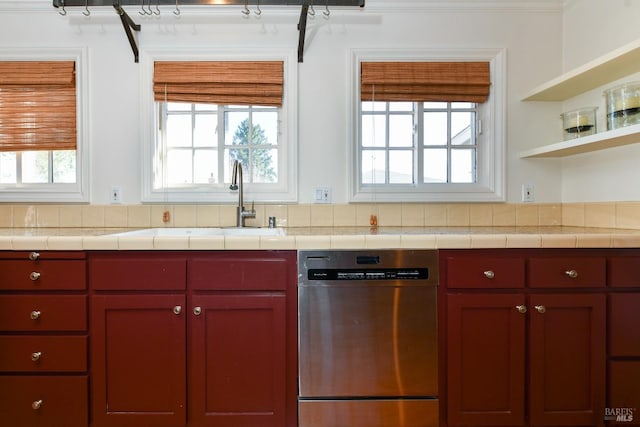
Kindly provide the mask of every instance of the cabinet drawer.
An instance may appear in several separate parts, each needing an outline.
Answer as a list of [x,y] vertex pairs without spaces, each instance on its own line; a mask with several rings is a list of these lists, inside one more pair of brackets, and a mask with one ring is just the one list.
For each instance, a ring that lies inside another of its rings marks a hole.
[[190,261],[189,266],[189,282],[192,289],[201,290],[286,290],[289,277],[289,263],[286,258],[276,257],[267,253],[263,254],[256,253],[255,255],[216,254],[210,258],[197,258]]
[[0,300],[0,331],[83,331],[87,329],[87,297],[82,295],[1,295]]
[[613,287],[636,287],[640,288],[640,257],[614,257],[609,260],[609,285]]
[[89,258],[89,277],[90,285],[93,290],[184,290],[186,286],[186,259],[181,255],[151,254],[132,254],[114,256],[104,255]]
[[22,291],[26,290],[30,291],[49,290],[82,290],[86,289],[86,266],[84,260],[45,260],[41,261],[19,260],[10,260],[2,259],[0,262],[0,290],[18,290]]
[[621,294],[613,294],[609,295],[609,331],[608,329],[610,355],[615,357],[618,356],[631,356],[640,357],[640,294],[634,294],[625,293]]
[[0,336],[0,346],[3,350],[0,354],[0,372],[83,372],[87,370],[87,338],[83,336]]
[[525,274],[525,263],[523,258],[476,257],[468,258],[453,257],[448,259],[446,264],[447,272],[447,280],[446,287],[451,288],[524,288]]
[[536,258],[534,257],[529,259],[529,286],[537,288],[547,288],[564,287],[568,288],[583,287],[603,287],[606,283],[606,259],[603,257],[570,257]]
[[0,419],[5,426],[72,427],[87,427],[88,421],[87,376],[0,376]]

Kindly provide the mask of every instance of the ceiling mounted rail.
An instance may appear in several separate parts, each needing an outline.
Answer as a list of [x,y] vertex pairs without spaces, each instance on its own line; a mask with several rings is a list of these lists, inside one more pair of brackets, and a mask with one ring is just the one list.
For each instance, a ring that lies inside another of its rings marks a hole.
[[181,13],[179,7],[186,6],[241,6],[243,14],[249,3],[257,5],[258,9],[263,6],[296,6],[301,7],[301,13],[298,25],[299,34],[298,51],[298,62],[303,62],[304,45],[307,21],[307,14],[315,13],[314,6],[325,7],[324,18],[330,18],[329,7],[364,7],[366,0],[229,0],[148,0],[92,0],[53,0],[53,6],[59,9],[60,14],[67,15],[67,8],[81,7],[85,16],[90,16],[90,8],[96,7],[111,6],[115,9],[120,18],[134,55],[135,62],[138,63],[138,48],[136,40],[132,31],[141,31],[141,26],[135,23],[122,6],[137,6],[141,10],[145,11],[145,3],[148,3],[148,10],[151,11],[151,2],[154,7],[153,14],[160,14],[159,6],[172,6],[174,9],[173,13],[177,15]]

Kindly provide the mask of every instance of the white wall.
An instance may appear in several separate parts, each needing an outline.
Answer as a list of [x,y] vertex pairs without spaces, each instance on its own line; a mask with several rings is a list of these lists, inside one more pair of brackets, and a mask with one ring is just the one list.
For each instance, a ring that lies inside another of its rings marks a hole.
[[[564,16],[563,33],[564,71],[570,70],[621,46],[640,38],[640,26],[638,22],[640,15],[640,0],[570,0],[566,7]],[[562,162],[562,202],[602,201],[621,201],[640,200],[640,169],[638,161],[640,157],[640,144],[628,146],[565,158]],[[598,106],[598,130],[606,130],[604,99],[602,95],[603,90],[625,81],[640,80],[640,73],[609,84],[565,102],[563,111],[584,106]]]
[[[364,10],[331,9],[331,19],[325,22],[320,13],[308,23],[304,60],[299,66],[299,201],[311,203],[313,187],[322,185],[333,188],[333,203],[345,203],[347,199],[349,135],[348,84],[352,77],[347,75],[350,49],[409,47],[448,48],[507,48],[507,201],[519,202],[522,183],[535,183],[537,201],[559,202],[562,196],[560,184],[563,167],[568,180],[577,175],[569,163],[556,160],[520,160],[518,152],[541,145],[560,136],[559,114],[562,106],[557,103],[522,103],[521,97],[538,84],[562,73],[562,16],[560,0],[466,2],[418,0],[408,1],[368,0]],[[49,1],[31,0],[14,1],[0,0],[0,47],[49,47],[86,46],[89,52],[90,84],[91,204],[106,204],[111,185],[121,185],[125,204],[140,202],[140,160],[139,95],[139,72],[118,17],[111,8],[96,9],[88,19],[83,16],[80,8],[69,9],[67,17],[60,16]],[[142,18],[135,8],[126,8],[133,19],[142,25],[139,41],[141,50],[158,46],[277,47],[297,48],[299,11],[294,8],[264,8],[261,19],[243,19],[239,8],[209,6],[205,8],[183,8],[179,20],[172,16],[170,7],[164,7],[160,18]],[[581,0],[585,2],[607,3],[613,0]],[[624,8],[624,1],[614,1]]]

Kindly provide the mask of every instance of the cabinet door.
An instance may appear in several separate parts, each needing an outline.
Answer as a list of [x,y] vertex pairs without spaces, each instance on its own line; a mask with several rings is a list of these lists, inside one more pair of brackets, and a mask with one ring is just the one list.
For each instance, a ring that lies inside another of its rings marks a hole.
[[602,425],[604,417],[605,397],[605,331],[606,319],[604,294],[543,294],[530,296],[530,361],[529,365],[530,401],[530,422],[532,426],[567,426]]
[[185,317],[183,311],[185,295],[94,295],[91,300],[91,343],[92,405],[93,427],[138,427],[142,426],[165,427],[184,426],[186,421],[186,344]]
[[448,426],[517,426],[524,425],[525,353],[525,325],[526,317],[524,305],[524,296],[519,294],[449,294],[447,298],[447,364],[447,407]]
[[189,418],[190,426],[240,427],[244,426],[285,427],[286,393],[286,341],[285,294],[263,294],[193,295],[192,300],[192,313],[190,317],[191,342],[189,359],[190,363],[189,384],[190,408]]

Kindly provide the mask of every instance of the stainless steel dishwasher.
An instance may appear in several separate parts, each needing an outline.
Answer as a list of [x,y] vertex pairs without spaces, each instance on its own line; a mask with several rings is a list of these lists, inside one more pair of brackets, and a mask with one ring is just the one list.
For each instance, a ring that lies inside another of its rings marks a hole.
[[437,322],[437,252],[428,250],[333,250],[329,251],[299,251],[299,268],[298,297],[299,307],[299,427],[429,427],[438,425]]

